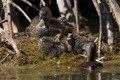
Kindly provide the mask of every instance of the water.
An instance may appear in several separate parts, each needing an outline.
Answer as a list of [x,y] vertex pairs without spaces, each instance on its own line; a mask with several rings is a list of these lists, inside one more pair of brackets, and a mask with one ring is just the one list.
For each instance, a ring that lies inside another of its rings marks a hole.
[[16,68],[0,68],[0,80],[120,80],[120,74],[119,72],[103,71],[95,71],[79,70],[79,69],[74,71],[70,70],[65,72],[63,71],[64,72],[59,72],[61,71],[57,69],[57,71],[53,71],[51,70],[47,72],[41,69],[27,68],[21,69],[23,68],[14,69]]

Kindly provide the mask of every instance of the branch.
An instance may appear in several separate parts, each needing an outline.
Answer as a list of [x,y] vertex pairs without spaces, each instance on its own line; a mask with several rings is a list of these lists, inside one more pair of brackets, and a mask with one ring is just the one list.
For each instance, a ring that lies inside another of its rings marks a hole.
[[119,32],[120,30],[120,8],[116,0],[108,0],[109,6],[112,12],[113,17],[115,18],[117,23],[119,27]]
[[10,3],[21,12],[26,18],[30,23],[31,21],[31,20],[27,14],[16,4],[13,2]]
[[3,12],[5,7],[7,6],[5,5],[1,8],[0,15],[1,16]]
[[17,55],[18,58],[20,55],[20,51],[18,50],[16,42],[15,42],[11,36],[6,33],[8,32],[5,32],[1,27],[0,30],[0,35],[5,38],[8,42],[13,48]]
[[7,11],[6,12],[7,16],[7,20],[8,22],[7,23],[9,27],[8,26],[9,30],[9,33],[12,38],[12,32],[13,34],[12,28],[12,24],[11,13],[10,0],[7,0],[6,4],[7,2],[6,7]]
[[35,10],[39,12],[39,9],[34,5],[28,1],[26,0],[20,0],[23,2],[27,4],[31,7],[35,9]]
[[98,42],[99,38],[97,37],[94,41],[96,44]]
[[[102,40],[102,14],[101,10],[102,8],[101,4],[101,0],[92,0],[94,6],[98,14],[99,18],[99,27],[100,25],[99,30],[99,36],[98,40],[99,38],[98,45],[98,58],[100,56],[101,52]],[[97,41],[97,40],[96,39],[96,41]]]
[[74,0],[75,12],[76,24],[76,30],[78,34],[80,32],[79,27],[79,17],[78,4],[78,0]]
[[98,14],[99,17],[100,15],[100,9],[98,5],[99,2],[100,4],[100,0],[92,0],[92,2]]
[[3,63],[10,54],[6,54],[6,56],[2,59],[1,63]]
[[46,4],[44,0],[43,0],[41,0],[41,1],[44,7]]
[[[106,57],[101,57],[96,59],[94,59],[98,62],[102,63],[104,62],[100,61]],[[85,55],[79,54],[74,57],[75,58],[76,58],[80,56],[86,58],[88,57]]]
[[102,63],[104,62],[100,61],[106,57],[99,57],[101,58],[97,58],[96,61]]
[[1,24],[7,21],[5,18],[4,20],[0,21],[0,25]]

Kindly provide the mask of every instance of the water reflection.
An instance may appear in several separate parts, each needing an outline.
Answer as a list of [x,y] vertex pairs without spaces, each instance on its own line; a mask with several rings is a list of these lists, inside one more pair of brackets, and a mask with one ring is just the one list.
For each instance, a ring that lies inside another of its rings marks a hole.
[[44,76],[44,80],[120,80],[120,73],[101,73],[97,72],[99,73],[95,72],[90,72],[86,73],[82,74],[83,73],[78,74],[74,73],[75,74],[64,74],[53,76]]
[[46,73],[36,69],[37,70],[33,69],[0,69],[0,80],[120,80],[120,73],[110,72],[102,72],[94,71],[88,72],[90,71],[83,71],[85,70],[81,71],[72,72],[58,73],[60,72],[53,74],[52,75],[50,71],[50,73]]

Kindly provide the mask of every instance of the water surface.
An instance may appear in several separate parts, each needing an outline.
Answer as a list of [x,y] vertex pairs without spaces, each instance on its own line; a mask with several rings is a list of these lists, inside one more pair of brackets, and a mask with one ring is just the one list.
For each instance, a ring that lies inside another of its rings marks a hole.
[[61,71],[60,69],[52,70],[45,71],[41,69],[31,68],[27,68],[27,67],[25,68],[0,68],[0,80],[120,80],[120,72],[118,71],[119,72],[113,71],[102,71],[96,70],[96,71],[80,70],[78,69],[74,70],[68,69],[70,70]]

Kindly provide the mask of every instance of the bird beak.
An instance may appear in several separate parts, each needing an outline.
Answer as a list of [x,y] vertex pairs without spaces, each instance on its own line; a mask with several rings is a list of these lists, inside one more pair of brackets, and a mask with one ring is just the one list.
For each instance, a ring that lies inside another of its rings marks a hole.
[[39,15],[39,20],[43,19],[44,17],[45,16]]
[[41,14],[40,16],[39,14],[39,20],[43,19],[42,18]]

